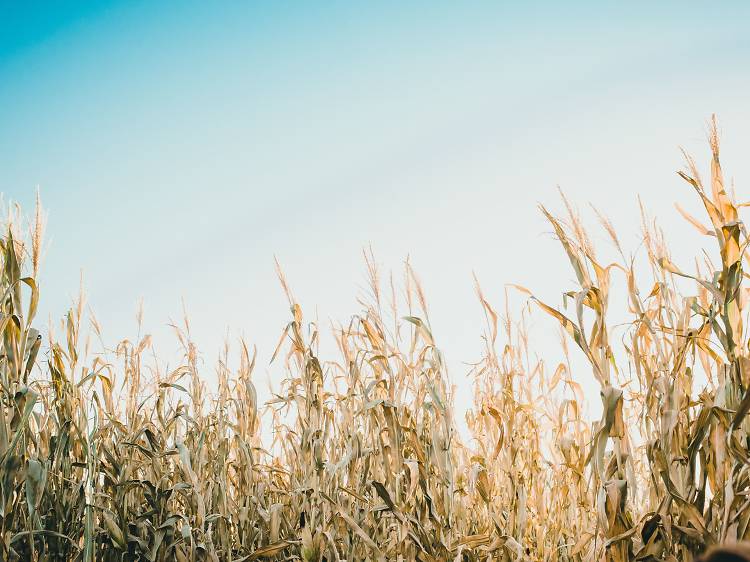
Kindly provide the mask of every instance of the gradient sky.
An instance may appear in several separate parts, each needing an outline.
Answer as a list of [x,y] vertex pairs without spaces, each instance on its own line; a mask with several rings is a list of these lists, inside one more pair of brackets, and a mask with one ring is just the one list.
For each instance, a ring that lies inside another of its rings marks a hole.
[[[706,162],[705,122],[715,111],[722,122],[725,170],[737,180],[739,194],[750,170],[746,152],[750,130],[750,65],[749,4],[741,2],[357,3],[114,2],[4,3],[0,12],[0,192],[30,210],[37,185],[49,214],[49,249],[42,275],[42,318],[59,319],[77,291],[81,269],[89,297],[109,343],[134,334],[137,300],[145,299],[146,326],[167,355],[176,349],[165,324],[180,317],[183,297],[191,318],[194,337],[204,353],[207,377],[226,334],[241,335],[260,346],[259,389],[265,397],[265,377],[278,382],[281,366],[267,360],[290,314],[274,273],[274,254],[279,259],[306,314],[344,321],[359,310],[356,300],[366,283],[361,248],[371,244],[384,271],[397,270],[409,254],[430,299],[432,327],[446,356],[462,409],[471,398],[463,362],[478,360],[482,319],[471,277],[475,271],[492,303],[502,308],[505,282],[525,285],[555,304],[572,285],[569,267],[535,206],[540,201],[559,211],[558,185],[585,211],[591,202],[612,218],[630,249],[637,248],[638,194],[666,228],[677,255],[691,256],[702,239],[672,210],[675,199],[699,215],[698,204],[673,171],[681,167],[680,145]],[[547,317],[534,319],[538,346],[544,350],[558,335]]]

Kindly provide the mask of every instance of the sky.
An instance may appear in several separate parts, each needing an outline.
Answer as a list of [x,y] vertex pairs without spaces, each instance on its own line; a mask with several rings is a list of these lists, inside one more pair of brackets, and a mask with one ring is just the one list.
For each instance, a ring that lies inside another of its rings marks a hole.
[[[750,170],[745,153],[750,133],[750,38],[746,31],[750,5],[742,2],[460,2],[297,3],[291,2],[187,2],[0,3],[0,192],[30,211],[38,187],[48,214],[48,249],[40,280],[42,328],[62,317],[84,279],[88,301],[110,343],[135,335],[137,302],[144,301],[146,329],[166,356],[177,351],[166,324],[181,317],[183,300],[209,376],[225,338],[243,337],[259,347],[258,386],[262,399],[282,375],[282,366],[268,361],[290,312],[274,270],[277,257],[307,317],[317,317],[324,327],[361,311],[356,299],[367,289],[362,249],[371,246],[382,271],[400,273],[407,255],[424,285],[434,334],[448,362],[460,414],[472,401],[466,365],[480,358],[483,315],[474,293],[472,274],[476,274],[490,302],[502,309],[507,282],[521,284],[556,305],[575,278],[536,205],[561,210],[558,185],[595,227],[589,203],[609,215],[631,251],[638,247],[638,196],[666,230],[677,256],[688,258],[703,241],[674,211],[675,200],[699,216],[698,203],[674,172],[682,167],[681,146],[707,163],[706,122],[716,112],[721,124],[725,170],[741,190]],[[535,315],[530,322],[535,350],[556,349],[557,329],[550,318]],[[583,367],[580,377],[596,403],[598,391]],[[523,295],[511,294],[514,306],[524,303]]]

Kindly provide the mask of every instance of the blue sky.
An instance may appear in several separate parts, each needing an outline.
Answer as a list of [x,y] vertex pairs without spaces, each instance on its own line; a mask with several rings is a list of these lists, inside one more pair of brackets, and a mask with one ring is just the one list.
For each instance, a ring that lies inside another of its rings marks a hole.
[[[43,317],[60,318],[75,294],[82,269],[90,301],[110,342],[134,335],[136,302],[145,299],[146,324],[167,356],[175,349],[164,324],[180,316],[183,297],[209,370],[227,332],[257,343],[267,359],[289,314],[274,274],[273,256],[278,256],[304,309],[327,324],[329,318],[342,321],[360,309],[355,300],[366,282],[360,250],[371,243],[384,270],[397,270],[408,254],[423,280],[431,306],[433,328],[447,356],[462,407],[471,399],[462,362],[478,359],[482,313],[473,295],[472,272],[476,272],[491,300],[501,307],[505,282],[521,283],[555,302],[571,286],[568,268],[535,206],[539,201],[559,210],[558,185],[584,209],[590,201],[612,217],[633,249],[637,244],[637,194],[667,228],[674,246],[687,257],[701,241],[673,212],[672,202],[694,203],[673,171],[681,166],[678,144],[704,158],[706,119],[718,112],[725,135],[724,161],[740,187],[748,171],[745,153],[750,132],[748,4],[579,2],[519,3],[383,3],[61,2],[0,5],[0,192],[29,209],[38,185],[49,214],[49,249],[41,280]],[[537,321],[541,346],[557,337],[546,318]],[[278,380],[280,367],[261,362],[259,379]]]

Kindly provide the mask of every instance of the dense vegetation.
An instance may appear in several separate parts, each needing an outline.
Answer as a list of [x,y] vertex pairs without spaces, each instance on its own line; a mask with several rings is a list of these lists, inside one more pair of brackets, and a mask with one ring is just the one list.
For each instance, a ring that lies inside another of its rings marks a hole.
[[[422,292],[410,268],[404,276],[406,299],[399,309],[390,286],[385,293],[371,262],[372,300],[335,334],[339,352],[335,357],[317,357],[318,326],[309,323],[287,289],[292,318],[284,330],[275,359],[288,373],[263,417],[252,380],[253,357],[244,345],[236,373],[219,363],[217,392],[209,394],[198,376],[196,350],[186,330],[176,330],[185,350],[183,365],[164,373],[149,358],[150,340],[124,341],[108,354],[90,353],[81,334],[83,307],[74,307],[64,319],[65,334],[41,336],[32,326],[39,297],[36,281],[41,249],[41,219],[34,220],[26,234],[16,213],[9,218],[1,244],[0,370],[0,560],[203,560],[240,562],[261,559],[318,561],[395,560],[447,561],[522,560],[692,560],[692,554],[715,542],[747,538],[750,533],[750,351],[744,326],[749,294],[743,286],[748,234],[722,179],[717,136],[713,133],[710,185],[704,186],[691,160],[682,175],[704,204],[709,224],[687,218],[718,246],[713,262],[701,255],[692,274],[674,265],[658,231],[644,221],[641,278],[651,276],[649,284],[637,283],[634,260],[626,256],[610,223],[601,221],[622,259],[611,266],[599,263],[586,233],[573,211],[563,220],[545,212],[574,270],[578,287],[566,288],[567,311],[529,297],[552,317],[549,329],[559,323],[601,387],[603,419],[593,423],[582,417],[582,393],[566,361],[554,369],[529,360],[524,335],[477,291],[487,319],[485,354],[469,374],[475,386],[474,406],[467,416],[472,440],[462,444],[456,432],[443,358],[431,333]],[[607,314],[612,274],[624,277],[629,321],[622,337],[611,338]],[[274,441],[264,448],[260,439],[260,421],[274,424]]]

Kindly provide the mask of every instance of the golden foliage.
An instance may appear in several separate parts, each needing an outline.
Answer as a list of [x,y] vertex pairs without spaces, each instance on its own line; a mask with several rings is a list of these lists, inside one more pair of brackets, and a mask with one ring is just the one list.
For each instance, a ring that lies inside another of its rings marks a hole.
[[[582,391],[566,361],[549,374],[542,363],[529,362],[524,333],[496,312],[476,286],[487,321],[484,355],[469,373],[475,385],[474,404],[466,416],[472,441],[462,444],[457,434],[444,361],[431,330],[421,288],[409,266],[405,278],[407,310],[399,313],[395,298],[383,299],[376,269],[368,257],[373,299],[345,326],[334,331],[339,355],[324,362],[317,356],[318,326],[306,320],[284,281],[292,314],[274,355],[288,373],[262,416],[252,378],[255,356],[242,344],[239,369],[231,373],[223,361],[217,366],[218,392],[209,394],[198,375],[196,350],[186,329],[175,329],[185,351],[183,365],[166,373],[146,362],[151,338],[120,342],[110,359],[89,352],[79,333],[83,314],[80,304],[65,316],[63,337],[42,348],[42,337],[32,326],[39,296],[35,277],[39,267],[43,222],[40,210],[24,244],[13,213],[0,244],[0,335],[0,560],[200,560],[240,562],[254,560],[352,561],[359,560],[481,561],[692,560],[693,554],[719,542],[750,539],[750,349],[744,326],[748,299],[743,268],[749,238],[736,204],[725,190],[714,127],[710,187],[705,189],[691,160],[682,177],[693,187],[706,210],[710,227],[681,210],[692,225],[718,243],[717,266],[708,264],[691,276],[673,263],[657,230],[644,226],[643,236],[652,278],[641,293],[633,260],[625,257],[610,222],[601,220],[623,259],[608,266],[598,262],[585,230],[569,205],[566,221],[543,209],[573,268],[578,286],[564,293],[571,310],[559,310],[531,296],[560,326],[590,364],[592,376],[601,387],[602,418],[591,425],[583,416]],[[612,273],[624,275],[629,319],[624,338],[611,340],[608,313]],[[273,423],[273,441],[266,450],[260,438],[261,419]],[[694,287],[687,295],[679,291],[685,277]]]

